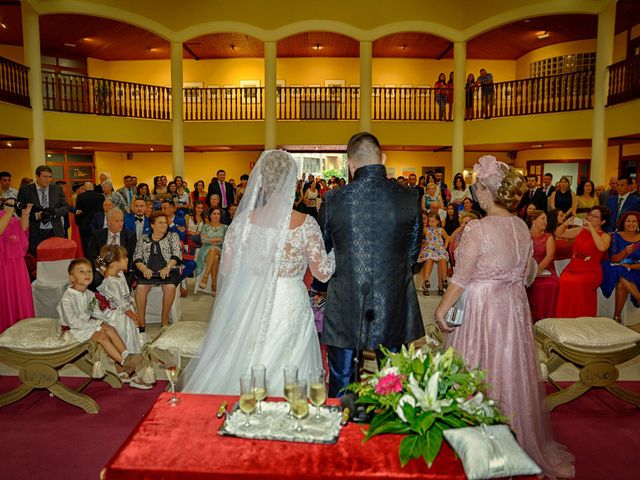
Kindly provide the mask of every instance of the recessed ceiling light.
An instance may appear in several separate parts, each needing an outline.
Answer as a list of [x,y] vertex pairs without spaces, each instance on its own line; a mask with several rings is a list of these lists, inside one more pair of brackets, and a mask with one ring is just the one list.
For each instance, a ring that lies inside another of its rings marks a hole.
[[85,148],[82,146],[72,146],[72,149],[75,150],[82,150]]
[[535,145],[531,145],[531,148],[543,148],[543,144],[533,144]]
[[6,144],[8,147],[12,147],[12,143],[11,142],[7,142]]
[[64,43],[65,46],[75,48],[77,45],[73,43]]
[[147,53],[154,53],[160,51],[160,49],[159,48],[151,47],[147,47],[146,50]]
[[51,158],[52,156],[52,154],[47,154],[47,158]]
[[1,24],[0,22],[0,28],[5,29],[7,29],[8,28],[6,24],[2,22]]
[[550,37],[550,33],[547,31],[541,31],[536,34],[536,37],[540,40],[546,39]]
[[229,46],[232,51],[235,51],[236,49],[236,45],[234,44],[230,44]]
[[154,151],[154,148],[152,147],[151,146],[150,151]]
[[405,50],[409,49],[407,48],[409,47],[405,44],[404,43],[401,47],[400,45],[400,49]]
[[323,49],[323,46],[318,43],[316,43],[316,44],[312,46],[313,51],[314,50],[317,50],[318,51]]

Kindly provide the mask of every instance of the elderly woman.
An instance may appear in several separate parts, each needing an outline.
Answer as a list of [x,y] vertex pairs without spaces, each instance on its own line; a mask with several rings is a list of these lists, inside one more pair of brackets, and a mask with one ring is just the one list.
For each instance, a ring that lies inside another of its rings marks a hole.
[[140,331],[144,332],[147,297],[152,286],[161,286],[163,292],[161,321],[163,327],[169,325],[169,313],[175,297],[177,284],[181,281],[179,266],[182,259],[181,247],[178,234],[168,231],[168,221],[166,215],[160,211],[154,211],[150,217],[151,234],[142,236],[137,242],[133,262],[136,272],[137,285],[135,293],[135,297],[140,325]]
[[554,236],[550,231],[550,226],[545,212],[541,210],[535,210],[528,215],[527,222],[530,228],[530,232],[533,243],[533,256],[537,264],[537,277],[527,291],[533,322],[546,318],[555,317],[555,313],[558,294],[559,280],[555,270],[554,261],[554,256],[556,248]]
[[101,184],[105,199],[110,199],[115,207],[120,208],[124,213],[127,209],[127,206],[122,196],[114,191],[112,182],[110,180],[106,180]]
[[631,211],[623,214],[619,222],[617,231],[613,234],[609,254],[609,260],[602,263],[603,277],[601,288],[604,295],[608,298],[615,291],[614,319],[621,323],[621,313],[627,299],[631,294],[631,301],[635,307],[640,307],[640,212]]
[[212,283],[211,290],[214,297],[217,293],[217,281],[218,267],[221,256],[224,237],[228,228],[227,225],[221,223],[222,211],[220,208],[215,208],[209,211],[209,222],[202,227],[201,234],[202,247],[198,251],[196,276],[204,272],[203,276],[199,285],[201,289],[205,289],[208,282],[209,274],[212,278]]

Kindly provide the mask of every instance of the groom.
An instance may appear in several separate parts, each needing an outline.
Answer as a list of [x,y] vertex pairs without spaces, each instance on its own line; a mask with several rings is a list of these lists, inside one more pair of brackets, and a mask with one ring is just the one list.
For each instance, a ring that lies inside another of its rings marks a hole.
[[325,195],[319,215],[319,223],[322,230],[327,251],[335,250],[336,270],[328,285],[327,302],[325,306],[322,342],[328,346],[331,397],[342,395],[343,388],[356,378],[357,372],[353,371],[356,350],[378,350],[380,345],[395,350],[425,334],[412,274],[412,265],[416,262],[421,246],[422,223],[417,190],[404,187],[387,179],[384,154],[376,137],[364,131],[353,136],[347,146],[348,163],[354,179],[346,187],[329,191]]

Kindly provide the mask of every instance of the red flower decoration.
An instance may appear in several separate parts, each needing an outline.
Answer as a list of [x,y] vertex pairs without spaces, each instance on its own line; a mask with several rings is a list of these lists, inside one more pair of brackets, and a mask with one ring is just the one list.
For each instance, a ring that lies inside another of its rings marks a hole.
[[109,300],[106,299],[103,295],[99,293],[95,293],[95,297],[98,301],[98,305],[101,311],[104,311],[108,309],[113,309],[110,304]]

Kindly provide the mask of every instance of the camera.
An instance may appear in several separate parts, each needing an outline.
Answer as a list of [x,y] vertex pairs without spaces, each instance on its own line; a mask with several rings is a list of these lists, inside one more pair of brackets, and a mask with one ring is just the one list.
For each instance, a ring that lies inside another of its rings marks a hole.
[[12,198],[8,198],[10,199],[0,199],[0,207],[4,207],[5,206],[17,209],[21,209],[26,208],[26,204],[19,202]]

